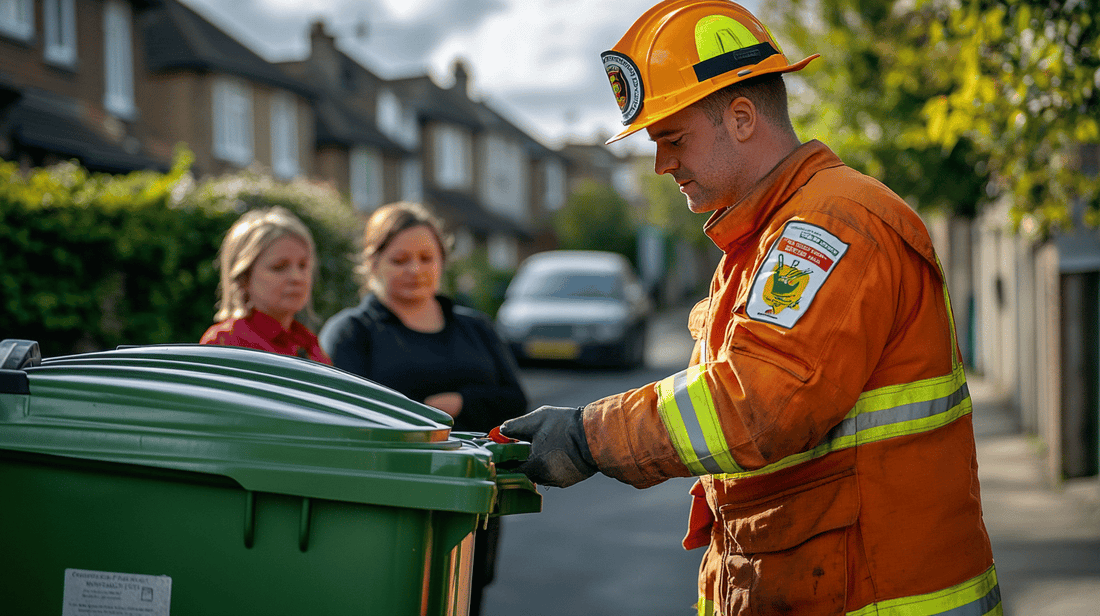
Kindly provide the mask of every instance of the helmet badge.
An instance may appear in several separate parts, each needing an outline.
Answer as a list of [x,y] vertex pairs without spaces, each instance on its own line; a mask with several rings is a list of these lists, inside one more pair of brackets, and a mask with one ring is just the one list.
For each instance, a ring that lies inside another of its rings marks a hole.
[[628,125],[637,117],[641,109],[644,96],[643,86],[638,69],[631,59],[620,53],[609,51],[600,54],[622,116],[623,125]]

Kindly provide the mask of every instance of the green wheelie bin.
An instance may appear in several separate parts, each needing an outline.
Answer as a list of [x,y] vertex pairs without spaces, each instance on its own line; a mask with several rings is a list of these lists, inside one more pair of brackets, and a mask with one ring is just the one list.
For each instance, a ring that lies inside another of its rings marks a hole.
[[32,341],[4,340],[0,352],[0,613],[76,616],[301,615],[465,615],[468,609],[474,533],[492,516],[540,511],[542,498],[526,477],[505,470],[527,456],[527,443],[497,444],[477,434],[451,433],[451,417],[365,379],[309,360],[234,347],[189,345],[146,346],[44,359]]

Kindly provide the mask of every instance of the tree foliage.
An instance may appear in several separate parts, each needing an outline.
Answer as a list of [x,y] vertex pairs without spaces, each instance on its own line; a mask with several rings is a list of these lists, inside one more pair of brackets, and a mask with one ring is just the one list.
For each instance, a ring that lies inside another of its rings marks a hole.
[[592,181],[586,181],[571,194],[566,203],[555,215],[554,226],[562,249],[591,250],[602,250],[620,253],[632,262],[636,261],[637,240],[635,223],[629,204],[612,186]]
[[808,74],[804,91],[796,83],[793,112],[804,132],[824,140],[852,165],[879,178],[920,208],[941,207],[969,216],[988,203],[1009,198],[1015,218],[1030,231],[1045,232],[1070,225],[1073,201],[1084,201],[1092,213],[1085,219],[1100,223],[1100,186],[1096,177],[1082,171],[1077,156],[1081,144],[1100,143],[1100,16],[1094,0],[791,0],[771,16],[792,46],[822,53],[821,66]]

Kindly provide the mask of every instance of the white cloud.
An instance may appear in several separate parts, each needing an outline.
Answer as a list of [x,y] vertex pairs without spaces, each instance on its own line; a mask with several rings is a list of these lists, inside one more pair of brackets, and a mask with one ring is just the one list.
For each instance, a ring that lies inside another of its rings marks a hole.
[[[430,10],[433,5],[442,4],[436,0],[381,0],[378,4],[382,5],[388,14],[398,21],[412,21],[424,17],[430,17]],[[299,2],[302,0],[283,0],[291,2]]]
[[307,3],[300,0],[255,0],[266,12],[286,14],[304,14],[318,12],[323,12],[327,9],[334,8],[340,4],[342,0],[313,0]]

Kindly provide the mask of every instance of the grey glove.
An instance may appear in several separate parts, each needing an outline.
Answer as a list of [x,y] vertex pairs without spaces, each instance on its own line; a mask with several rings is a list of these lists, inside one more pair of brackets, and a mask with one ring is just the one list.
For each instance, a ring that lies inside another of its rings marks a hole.
[[598,469],[591,455],[584,432],[582,417],[583,408],[571,408],[543,406],[530,413],[505,422],[500,428],[500,432],[505,436],[531,442],[531,452],[527,460],[517,468],[536,484],[558,487],[568,487],[593,475]]

